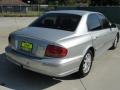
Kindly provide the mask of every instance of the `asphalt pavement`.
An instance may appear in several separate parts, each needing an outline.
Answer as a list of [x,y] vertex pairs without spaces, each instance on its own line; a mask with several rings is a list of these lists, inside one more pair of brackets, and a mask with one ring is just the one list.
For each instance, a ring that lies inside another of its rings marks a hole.
[[71,75],[66,77],[60,78],[51,77],[37,73],[33,72],[28,70],[22,69],[10,62],[6,60],[5,55],[5,51],[4,50],[8,43],[7,39],[9,34],[10,33],[21,28],[26,27],[30,23],[38,17],[32,18],[34,17],[24,17],[20,18],[16,17],[9,17],[3,18],[5,17],[0,17],[0,90],[42,90],[120,90],[120,43],[118,46],[116,50],[109,50],[101,56],[98,59],[97,57],[93,63],[93,66],[91,71],[88,76],[87,76],[83,78],[77,77],[76,74]]

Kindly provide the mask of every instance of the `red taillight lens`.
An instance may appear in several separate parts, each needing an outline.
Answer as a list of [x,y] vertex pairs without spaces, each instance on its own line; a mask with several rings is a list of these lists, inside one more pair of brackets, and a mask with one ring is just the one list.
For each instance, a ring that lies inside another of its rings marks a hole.
[[66,48],[61,47],[53,45],[48,45],[45,52],[45,56],[51,57],[62,58],[60,57],[65,57],[66,56],[68,51],[67,50]]

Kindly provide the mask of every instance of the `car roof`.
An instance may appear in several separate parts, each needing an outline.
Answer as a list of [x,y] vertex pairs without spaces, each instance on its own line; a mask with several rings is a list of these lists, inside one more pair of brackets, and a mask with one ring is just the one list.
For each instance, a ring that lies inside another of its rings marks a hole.
[[93,13],[98,13],[96,12],[89,11],[81,10],[57,10],[53,11],[49,11],[46,13],[59,13],[72,14],[83,16],[83,15]]

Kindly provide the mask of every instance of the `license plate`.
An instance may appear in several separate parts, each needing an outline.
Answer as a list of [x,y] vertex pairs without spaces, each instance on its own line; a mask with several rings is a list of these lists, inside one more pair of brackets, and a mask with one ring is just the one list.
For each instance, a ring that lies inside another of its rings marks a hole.
[[22,41],[20,44],[20,49],[27,52],[32,52],[33,46],[33,44],[29,42]]

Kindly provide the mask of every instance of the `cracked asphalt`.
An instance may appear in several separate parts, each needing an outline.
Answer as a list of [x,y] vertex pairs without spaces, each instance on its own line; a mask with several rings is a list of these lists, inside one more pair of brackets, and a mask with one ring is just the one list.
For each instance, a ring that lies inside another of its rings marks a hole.
[[120,90],[120,49],[120,45],[117,46],[119,47],[115,50],[109,50],[101,56],[98,59],[97,57],[93,63],[93,66],[91,71],[89,75],[83,78],[77,77],[76,74],[71,75],[66,77],[60,78],[51,77],[36,73],[28,70],[22,69],[17,66],[6,60],[4,53],[4,49],[7,45],[8,43],[7,39],[9,34],[10,33],[18,29],[25,27],[35,19],[38,17],[33,18],[31,17],[24,17],[20,18],[16,17],[5,17],[7,18],[0,17],[0,90],[42,90]]

